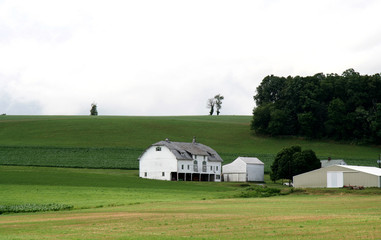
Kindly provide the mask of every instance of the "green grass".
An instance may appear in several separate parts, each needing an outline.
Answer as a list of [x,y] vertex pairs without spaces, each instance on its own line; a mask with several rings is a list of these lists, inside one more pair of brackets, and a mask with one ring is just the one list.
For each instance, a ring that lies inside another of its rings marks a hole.
[[137,170],[78,169],[66,168],[27,167],[7,166],[0,166],[0,205],[12,205],[34,203],[48,204],[53,203],[73,205],[76,208],[93,208],[99,206],[111,206],[124,205],[157,201],[197,200],[204,199],[232,197],[242,188],[234,184],[216,184],[205,182],[179,182],[161,181],[145,179],[139,179]]
[[276,153],[284,147],[299,145],[304,149],[313,149],[320,158],[343,158],[350,164],[375,166],[377,157],[381,151],[380,147],[372,146],[362,146],[325,141],[307,140],[296,138],[275,138],[255,136],[250,131],[251,116],[184,116],[158,117],[86,116],[0,116],[0,164],[7,165],[23,165],[46,166],[101,168],[118,168],[137,169],[138,165],[137,159],[144,150],[153,143],[168,138],[174,141],[190,141],[195,135],[198,141],[214,148],[224,160],[224,164],[229,163],[239,156],[256,156],[265,163],[265,171],[269,171],[270,166]]
[[[202,182],[178,182],[149,180],[138,178],[138,170],[28,167],[22,166],[0,166],[0,205],[13,206],[47,206],[54,202],[58,206],[74,206],[71,211],[24,213],[8,213],[0,216],[0,239],[180,239],[184,238],[205,239],[351,239],[365,238],[369,239],[381,237],[381,231],[378,227],[381,222],[381,209],[379,205],[381,198],[381,189],[367,189],[363,191],[350,191],[346,189],[309,189],[296,192],[292,194],[265,198],[236,198],[243,192],[247,192],[247,188],[256,189],[254,184]],[[279,184],[267,183],[272,188],[278,188],[284,192],[290,189]],[[258,191],[273,193],[279,194],[279,191]]]
[[55,147],[14,147],[2,146],[0,149],[0,164],[5,165],[34,166],[74,167],[89,168],[107,168],[130,169],[138,169],[138,158],[145,149],[116,148],[93,148]]
[[[324,141],[312,141],[295,138],[274,138],[254,136],[249,130],[250,116],[127,117],[51,116],[0,116],[0,166],[0,200],[0,205],[21,208],[28,206],[38,209],[53,203],[59,206],[74,206],[70,211],[26,213],[8,213],[0,216],[0,239],[213,239],[381,239],[381,209],[379,205],[381,198],[380,189],[369,189],[358,191],[343,189],[314,189],[298,190],[291,194],[266,198],[236,198],[241,195],[256,196],[264,191],[257,191],[245,195],[250,188],[254,189],[252,184],[201,182],[180,182],[158,181],[139,178],[136,169],[138,165],[137,159],[143,150],[153,143],[168,138],[175,141],[190,141],[195,135],[199,141],[216,149],[227,163],[239,156],[255,156],[264,161],[268,170],[276,153],[284,147],[295,145],[314,150],[320,158],[344,158],[349,164],[374,165],[380,151],[379,147],[354,145]],[[289,192],[290,188],[269,181],[267,174],[265,180],[268,187],[281,189],[281,193]],[[32,166],[58,166],[66,168],[44,167],[27,167]]]

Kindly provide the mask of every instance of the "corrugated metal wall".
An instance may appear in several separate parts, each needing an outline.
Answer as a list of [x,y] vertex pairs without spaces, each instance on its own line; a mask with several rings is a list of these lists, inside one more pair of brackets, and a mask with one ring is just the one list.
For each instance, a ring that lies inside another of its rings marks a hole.
[[294,187],[300,187],[298,188],[309,187],[320,187],[324,188],[327,187],[327,171],[336,171],[343,172],[343,181],[344,185],[360,186],[369,187],[380,187],[381,181],[380,177],[362,172],[352,170],[339,166],[329,166],[331,167],[321,168],[313,171],[298,175],[294,176],[293,181]]
[[360,186],[371,187],[378,187],[379,181],[379,177],[377,176],[361,172],[344,172],[344,185]]

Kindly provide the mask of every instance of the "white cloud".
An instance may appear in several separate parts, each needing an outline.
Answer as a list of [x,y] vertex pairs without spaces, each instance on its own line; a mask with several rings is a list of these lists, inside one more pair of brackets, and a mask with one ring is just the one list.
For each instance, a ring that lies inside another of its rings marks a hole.
[[7,96],[18,103],[12,105],[10,101],[0,106],[10,114],[31,114],[21,106],[33,103],[36,114],[87,114],[93,101],[98,102],[99,114],[153,115],[207,114],[206,100],[219,93],[225,96],[221,114],[251,114],[254,103],[252,98],[259,83],[267,75],[304,75],[322,72],[329,73],[333,72],[340,73],[350,67],[363,74],[379,73],[381,56],[380,38],[381,34],[380,20],[381,1],[355,1],[326,0],[320,1],[283,0],[273,1],[180,1],[176,0],[152,1],[148,0],[132,1],[28,1],[14,0],[0,2],[0,78],[3,96]]

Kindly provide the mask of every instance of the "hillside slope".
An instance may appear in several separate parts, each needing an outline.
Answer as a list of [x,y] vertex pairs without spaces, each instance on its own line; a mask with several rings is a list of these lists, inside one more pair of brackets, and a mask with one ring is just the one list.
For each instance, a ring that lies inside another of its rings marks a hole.
[[249,129],[251,116],[181,116],[159,117],[109,116],[0,116],[0,164],[55,166],[109,168],[138,168],[137,159],[143,150],[153,143],[168,138],[174,141],[191,141],[193,136],[197,136],[197,141],[210,146],[220,153],[224,160],[225,164],[232,161],[238,156],[257,156],[264,161],[268,171],[274,155],[284,147],[299,145],[304,149],[313,149],[321,159],[330,156],[334,158],[342,158],[352,164],[375,165],[378,155],[381,151],[379,147],[350,145],[324,141],[311,141],[294,138],[274,138],[253,136]]

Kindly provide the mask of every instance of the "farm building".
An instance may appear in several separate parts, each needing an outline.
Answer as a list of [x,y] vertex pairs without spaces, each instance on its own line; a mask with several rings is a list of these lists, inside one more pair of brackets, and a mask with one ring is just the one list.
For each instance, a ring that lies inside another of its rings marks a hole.
[[333,165],[347,165],[345,161],[342,159],[331,159],[330,156],[327,160],[323,160],[319,161],[321,162],[321,167],[327,167]]
[[232,163],[224,165],[222,168],[223,176],[224,181],[233,182],[245,182],[249,181],[256,182],[264,182],[264,163],[257,158],[251,157],[239,157],[232,162]]
[[222,159],[215,150],[205,145],[196,142],[195,137],[192,142],[172,142],[167,139],[153,144],[147,149],[143,153],[139,158],[139,177],[160,180],[185,181],[221,181],[221,167]]
[[340,165],[333,165],[326,167],[322,168],[301,174],[297,175],[293,177],[293,181],[294,187],[317,187],[338,188],[351,185],[353,186],[376,187],[381,187],[381,168],[362,166]]

